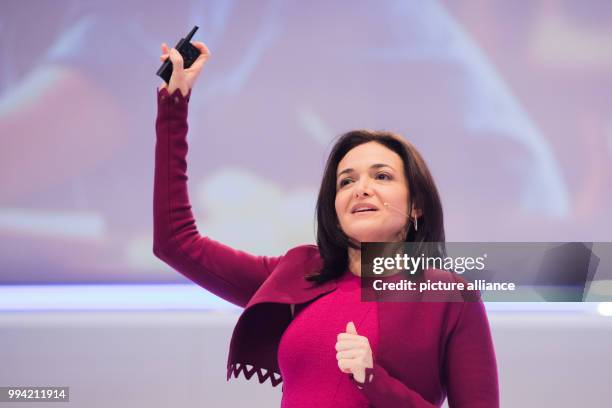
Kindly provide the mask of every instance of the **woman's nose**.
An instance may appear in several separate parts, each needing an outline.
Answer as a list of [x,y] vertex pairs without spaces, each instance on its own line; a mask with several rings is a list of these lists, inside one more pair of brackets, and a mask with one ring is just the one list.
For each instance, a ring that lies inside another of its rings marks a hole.
[[360,195],[367,196],[371,196],[372,192],[369,185],[369,181],[364,179],[363,179],[356,183],[355,194],[355,198],[359,198]]

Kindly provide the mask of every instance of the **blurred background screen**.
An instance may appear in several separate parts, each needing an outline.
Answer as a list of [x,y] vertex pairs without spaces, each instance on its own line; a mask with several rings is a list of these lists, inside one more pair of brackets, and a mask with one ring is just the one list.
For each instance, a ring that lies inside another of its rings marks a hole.
[[609,214],[612,197],[612,3],[604,1],[317,1],[193,1],[189,2],[133,1],[80,2],[67,0],[27,2],[10,0],[0,4],[0,285],[63,283],[186,283],[186,279],[155,258],[152,252],[152,208],[156,104],[160,43],[174,44],[195,25],[200,27],[194,39],[207,43],[213,55],[193,91],[189,109],[189,192],[200,233],[235,247],[258,254],[280,255],[295,245],[315,242],[314,206],[326,156],[334,137],[355,128],[385,129],[401,133],[419,149],[433,172],[444,206],[447,241],[611,241],[612,219]]

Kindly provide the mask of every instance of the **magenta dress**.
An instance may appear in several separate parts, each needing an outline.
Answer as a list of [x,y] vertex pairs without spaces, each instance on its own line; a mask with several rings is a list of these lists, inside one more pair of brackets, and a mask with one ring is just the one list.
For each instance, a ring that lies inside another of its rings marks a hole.
[[283,393],[281,407],[290,408],[306,408],[328,406],[342,408],[369,407],[368,401],[347,373],[343,373],[338,366],[335,347],[338,334],[346,331],[346,324],[353,320],[358,334],[368,338],[371,349],[375,352],[378,342],[378,320],[376,302],[360,302],[360,278],[348,271],[338,280],[338,289],[304,305],[297,305],[294,319],[285,331],[281,339],[278,352],[278,359],[283,379]]

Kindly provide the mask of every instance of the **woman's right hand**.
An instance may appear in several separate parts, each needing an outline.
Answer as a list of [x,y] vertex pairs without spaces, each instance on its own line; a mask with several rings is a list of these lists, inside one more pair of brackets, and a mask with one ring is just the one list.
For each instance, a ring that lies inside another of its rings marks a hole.
[[168,93],[171,94],[178,88],[184,97],[189,93],[210,55],[210,51],[204,43],[197,41],[191,42],[201,53],[191,66],[184,70],[183,63],[183,58],[175,48],[169,49],[166,43],[161,44],[162,54],[159,59],[164,62],[168,57],[173,64],[173,69],[169,84],[163,82],[159,89],[167,88]]

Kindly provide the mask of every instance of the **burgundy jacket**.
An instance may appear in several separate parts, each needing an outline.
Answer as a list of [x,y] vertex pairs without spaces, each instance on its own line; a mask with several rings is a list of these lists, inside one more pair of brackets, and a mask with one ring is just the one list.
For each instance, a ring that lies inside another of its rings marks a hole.
[[[187,184],[187,119],[189,95],[184,98],[178,90],[171,95],[164,89],[158,92],[158,113],[156,123],[154,202],[154,254],[192,281],[209,291],[244,309],[234,329],[228,354],[227,379],[242,372],[249,380],[256,372],[260,383],[269,379],[273,387],[282,382],[277,357],[280,338],[292,319],[291,305],[299,305],[336,289],[336,280],[317,285],[306,281],[303,276],[321,265],[318,247],[314,245],[298,245],[279,257],[256,256],[227,246],[199,233],[190,206]],[[494,408],[499,406],[498,378],[494,349],[483,302],[377,302],[379,326],[379,345],[373,352],[374,367],[366,370],[365,384],[354,381],[373,407],[439,407],[448,395],[449,407]]]

